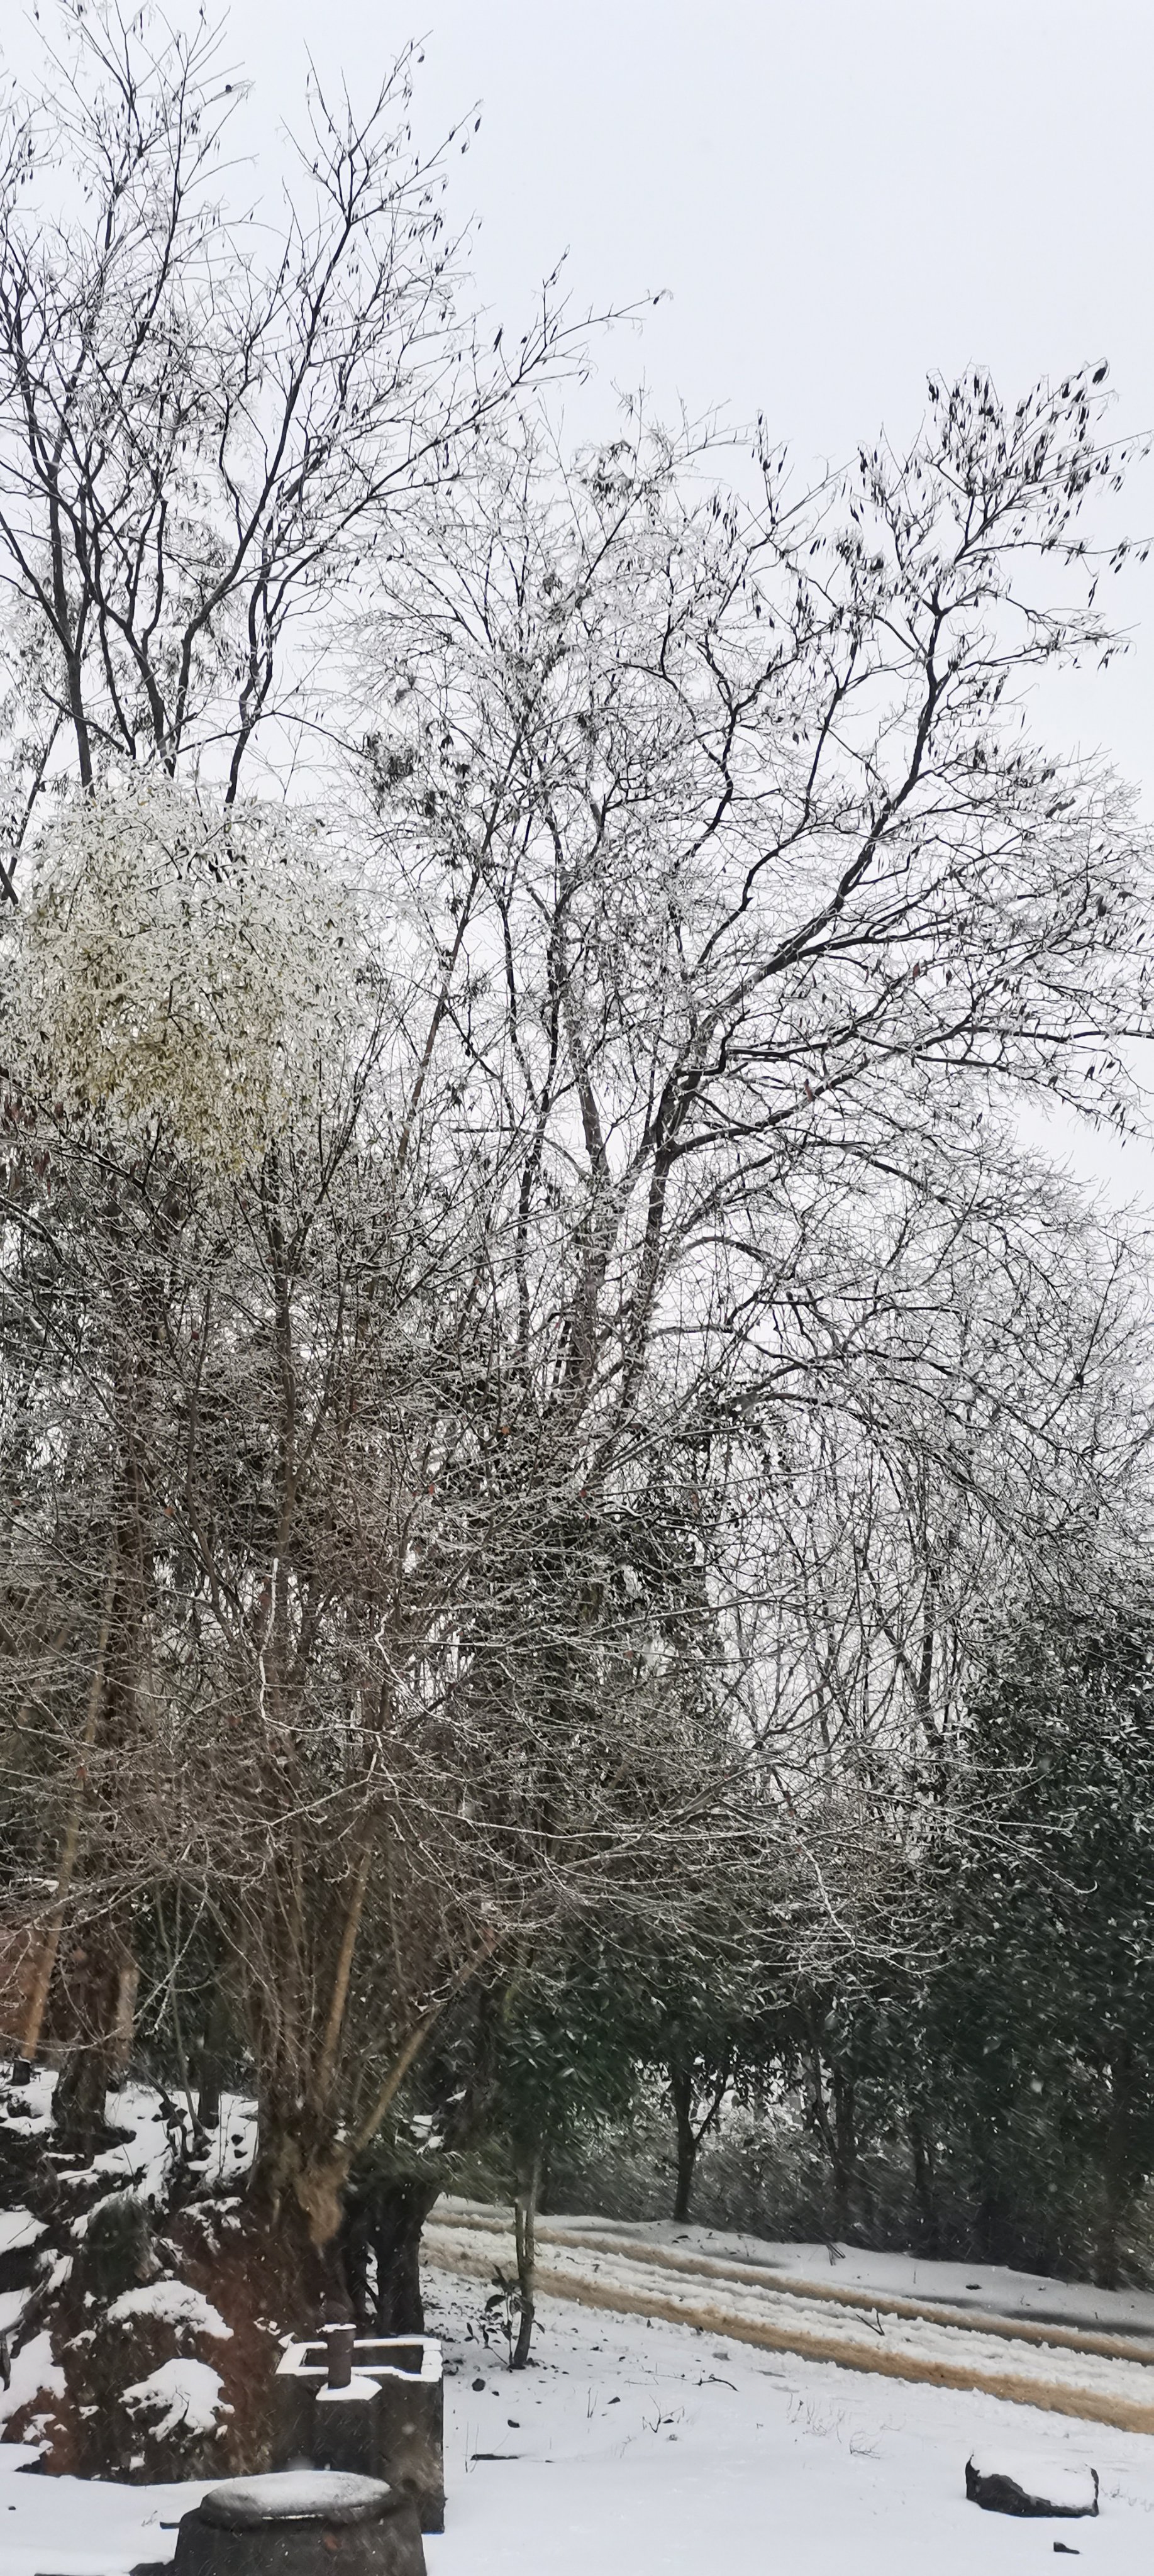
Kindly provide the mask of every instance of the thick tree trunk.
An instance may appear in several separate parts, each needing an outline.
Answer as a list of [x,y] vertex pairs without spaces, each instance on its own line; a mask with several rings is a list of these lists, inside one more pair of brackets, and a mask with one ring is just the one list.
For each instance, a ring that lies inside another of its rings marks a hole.
[[367,2277],[369,2254],[376,2258],[375,2329],[386,2337],[424,2334],[424,2314],[419,2265],[420,2240],[425,2220],[438,2194],[439,2185],[413,2179],[383,2182],[357,2193],[350,2201],[339,2244],[349,2299],[357,2314],[367,2320],[369,2302]]
[[106,2093],[122,2071],[124,2051],[125,1984],[134,1967],[121,1941],[105,1927],[90,1928],[83,1946],[61,1968],[62,2005],[73,2036],[54,2095],[53,2124],[60,2145],[65,2151],[88,2160],[107,2143],[105,2111]]
[[78,2046],[71,2052],[62,2069],[54,2098],[54,2127],[61,2151],[87,2163],[105,2146],[105,2104],[108,2085],[108,2059],[103,2047]]

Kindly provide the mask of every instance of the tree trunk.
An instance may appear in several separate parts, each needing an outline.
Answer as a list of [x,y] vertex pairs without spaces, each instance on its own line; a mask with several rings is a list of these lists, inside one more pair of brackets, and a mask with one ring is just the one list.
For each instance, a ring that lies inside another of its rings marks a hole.
[[934,2150],[919,2114],[910,2112],[908,2125],[911,2149],[913,2190],[922,2230],[923,2250],[929,2257],[937,2257],[940,2244],[940,2225],[936,2199]]
[[122,2082],[130,2069],[135,2033],[136,2004],[139,1987],[140,1971],[138,1961],[127,1955],[121,1962],[118,1973],[111,2062],[113,2082]]
[[385,2336],[421,2335],[425,2330],[419,2263],[420,2239],[426,2217],[438,2195],[439,2185],[414,2180],[382,2182],[367,2197],[367,2235],[376,2263],[376,2331]]
[[230,2033],[229,2013],[219,1975],[213,1988],[197,2065],[197,2121],[199,2128],[210,2134],[219,2127],[221,2116],[221,2090],[223,2061]]
[[855,2120],[855,2088],[853,2078],[835,2064],[830,2071],[833,2103],[832,2139],[835,2221],[835,2233],[839,2236],[847,2235],[853,2219],[853,2196],[858,2167],[858,2153]]
[[994,2140],[987,2134],[979,2138],[977,2164],[979,2189],[976,2217],[976,2239],[980,2258],[987,2262],[1002,2263],[1009,2259],[1008,2246],[1010,2237],[1004,2191],[995,2159]]
[[108,2070],[106,2054],[100,2047],[80,2046],[74,2049],[63,2066],[54,2097],[54,2127],[61,2151],[87,2164],[104,2147],[105,2142],[105,2110]]
[[693,2122],[693,2084],[691,2070],[671,2067],[669,2071],[670,2092],[674,2110],[676,2139],[676,2181],[673,2212],[674,2222],[688,2222],[698,2142]]
[[221,2096],[219,2060],[214,2056],[210,2056],[206,2048],[202,2054],[198,2071],[196,2118],[198,2129],[210,2136],[219,2128],[221,2116]]
[[96,1737],[105,1689],[107,1656],[116,1591],[117,1555],[114,1547],[106,1579],[102,1616],[82,1738],[78,1757],[76,1783],[63,1836],[57,1871],[55,1906],[43,1938],[31,1991],[18,2062],[29,2069],[35,2062],[69,1902],[79,1849],[85,1789],[85,1762]]
[[515,2196],[516,2258],[520,2301],[518,2334],[511,2367],[522,2370],[528,2363],[535,2317],[535,2220],[541,2175],[542,2151],[538,2141],[526,2169],[518,2181]]
[[1132,2102],[1132,2052],[1127,2042],[1120,2041],[1108,2065],[1109,2093],[1107,2136],[1103,2163],[1101,2213],[1097,2232],[1095,2279],[1108,2290],[1118,2287],[1120,2274],[1120,2235],[1130,2208],[1132,2191],[1129,2137]]
[[108,1938],[105,1926],[102,1938],[91,1928],[84,1948],[72,1956],[65,1971],[63,1997],[75,2035],[56,2087],[52,2122],[61,2147],[88,2162],[106,2143],[105,2096],[117,2072],[118,2032],[125,1958],[120,1942]]

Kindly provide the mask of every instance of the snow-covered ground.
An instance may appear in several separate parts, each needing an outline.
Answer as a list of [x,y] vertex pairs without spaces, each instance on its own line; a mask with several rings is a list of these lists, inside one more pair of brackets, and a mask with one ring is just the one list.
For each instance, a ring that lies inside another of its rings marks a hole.
[[[767,2247],[747,2239],[744,2259],[684,2243],[550,2217],[538,2230],[538,2269],[543,2290],[623,2313],[685,2320],[759,2346],[871,2373],[991,2394],[1111,2423],[1154,2436],[1154,2345],[1119,2339],[1113,2328],[1068,2328],[1012,2313],[1014,2275],[989,2273],[986,2287],[1001,2307],[939,2305],[928,2290],[886,2292],[816,2279],[818,2247],[804,2248],[811,2270],[787,2275],[766,2265]],[[441,2201],[425,2233],[426,2259],[483,2278],[514,2265],[511,2213],[498,2209]],[[902,2258],[889,2258],[900,2280]]]
[[[1154,2340],[1154,2291],[1112,2291],[980,2262],[936,2261],[911,2253],[878,2251],[828,2242],[786,2242],[675,2221],[627,2221],[559,2214],[538,2221],[538,2238],[542,2246],[579,2243],[647,2246],[687,2258],[758,2267],[783,2285],[817,2285],[852,2300],[858,2291],[971,2313],[1059,2325],[1105,2335]],[[443,2195],[435,2207],[434,2223],[450,2226],[460,2219],[485,2226],[498,2217],[512,2230],[512,2209]]]
[[[108,2107],[112,2123],[126,2132],[122,2141],[98,2154],[89,2167],[61,2168],[60,2187],[82,2189],[93,2173],[104,2176],[112,2188],[132,2188],[144,2201],[160,2201],[172,2159],[174,2126],[191,2117],[183,2098],[164,2112],[163,2098],[154,2086],[126,2082],[109,2096]],[[245,2095],[224,2094],[221,2103],[222,2116],[200,2170],[203,2190],[216,2191],[243,2175],[251,2164],[256,2134],[255,2104]],[[6,2094],[0,2120],[5,2127],[27,2137],[44,2139],[48,2134],[57,2073],[39,2065],[26,2085]],[[25,2238],[3,2234],[4,2229],[26,2219],[26,2212],[0,2216],[0,2246],[7,2248]]]
[[[1154,2536],[1154,2441],[1005,2404],[983,2395],[909,2386],[769,2353],[681,2325],[596,2313],[561,2301],[543,2300],[538,2362],[526,2373],[511,2375],[485,2309],[486,2283],[431,2274],[429,2328],[445,2336],[448,2530],[425,2543],[430,2576],[501,2576],[522,2564],[538,2576],[701,2576],[702,2568],[742,2576],[803,2564],[818,2576],[923,2576],[928,2561],[937,2576],[1038,2576],[1059,2542],[1081,2553],[1097,2576],[1147,2576]],[[202,2490],[95,2486],[16,2472],[22,2453],[0,2449],[0,2568],[5,2576],[127,2576],[134,2565],[170,2558],[178,2519]],[[1097,2521],[1012,2521],[965,2502],[965,2461],[973,2449],[1099,2471],[1102,2509]]]
[[[1154,2337],[1154,2292],[1112,2291],[1001,2267],[971,2262],[933,2261],[913,2254],[875,2251],[841,2244],[781,2242],[669,2221],[631,2222],[569,2217],[555,2222],[567,2233],[638,2241],[762,2266],[785,2279],[809,2283],[824,2282],[846,2293],[856,2289],[943,2304],[953,2308],[1103,2332]],[[445,2201],[445,2210],[480,2206]]]

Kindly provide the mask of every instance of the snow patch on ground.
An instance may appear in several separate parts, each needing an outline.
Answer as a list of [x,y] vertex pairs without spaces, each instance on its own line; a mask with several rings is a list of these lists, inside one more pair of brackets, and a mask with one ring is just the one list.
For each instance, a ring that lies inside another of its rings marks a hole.
[[176,2327],[222,2339],[230,2339],[233,2331],[214,2306],[194,2287],[174,2279],[164,2279],[129,2289],[114,2300],[107,2312],[110,2322],[127,2322],[136,2317],[153,2317]]
[[54,2362],[50,2336],[46,2330],[30,2339],[11,2360],[11,2380],[7,2389],[0,2389],[0,2427],[39,2396],[58,2397],[64,2394],[66,2385],[63,2370]]
[[[164,2204],[169,2173],[179,2154],[187,2153],[195,2145],[191,2107],[169,2100],[166,2110],[156,2087],[127,2082],[106,2097],[109,2123],[129,2134],[98,2154],[89,2168],[61,2169],[60,2182],[79,2186],[94,2173],[158,2208]],[[250,2096],[222,2095],[220,2124],[210,2135],[207,2150],[194,2161],[204,2189],[211,2194],[222,2181],[240,2182],[252,2163],[256,2140],[256,2109]],[[39,2129],[49,2117],[54,2076],[45,2076],[36,2089],[29,2134]]]
[[49,2120],[57,2077],[55,2071],[39,2065],[32,2072],[27,2082],[13,2086],[7,2097],[5,2116],[6,2122],[27,2134],[33,2134]]
[[127,2083],[107,2097],[107,2113],[111,2123],[132,2133],[128,2138],[97,2155],[90,2170],[107,2176],[122,2188],[131,2188],[143,2199],[159,2206],[163,2198],[167,2171],[172,2158],[172,2142],[154,2087]]
[[[447,2533],[426,2544],[430,2576],[501,2576],[523,2560],[539,2576],[627,2576],[642,2568],[664,2576],[760,2576],[797,2566],[828,2576],[946,2576],[1042,2576],[1058,2534],[1095,2564],[1089,2576],[1146,2576],[1154,2512],[1154,2443],[1142,2436],[1013,2407],[988,2396],[872,2379],[669,2324],[573,2310],[546,2299],[537,2366],[511,2374],[491,2323],[485,2348],[482,2283],[432,2284],[429,2324],[447,2334]],[[975,2450],[1026,2449],[1052,2473],[1100,2471],[1101,2519],[1084,2524],[1017,2522],[979,2510],[965,2498],[965,2462]]]
[[212,2146],[204,2170],[204,2185],[211,2191],[224,2182],[238,2183],[243,2178],[253,2163],[257,2140],[257,2115],[255,2102],[249,2097],[241,2095],[226,2095],[222,2097],[220,2122],[212,2137]]
[[25,2209],[0,2212],[0,2254],[7,2254],[33,2245],[45,2234],[44,2225]]
[[231,2412],[223,2403],[221,2376],[207,2364],[196,2359],[179,2358],[168,2361],[123,2392],[123,2403],[130,2412],[150,2419],[148,2431],[160,2441],[178,2429],[195,2436],[210,2433],[222,2413]]

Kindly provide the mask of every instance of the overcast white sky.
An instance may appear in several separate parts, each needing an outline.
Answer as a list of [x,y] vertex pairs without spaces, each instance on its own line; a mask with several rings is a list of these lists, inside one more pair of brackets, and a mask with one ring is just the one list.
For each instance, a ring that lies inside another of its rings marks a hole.
[[[579,0],[232,0],[230,50],[256,83],[242,134],[257,149],[298,111],[308,53],[324,78],[367,96],[409,36],[426,37],[415,119],[425,142],[477,104],[482,128],[456,169],[456,214],[478,217],[473,263],[480,300],[509,326],[564,251],[576,304],[602,307],[667,288],[639,339],[620,331],[602,355],[606,385],[644,375],[658,400],[750,419],[759,408],[804,464],[839,460],[884,425],[899,444],[917,428],[927,372],[980,361],[1015,395],[1038,375],[1109,357],[1120,431],[1154,428],[1154,7],[1151,0]],[[1154,664],[1154,565],[1123,596],[1140,638],[1129,668],[1081,693],[1073,722],[1085,740],[1102,740],[1154,798],[1154,747],[1147,724]],[[0,54],[22,66],[31,56],[21,0],[0,0]],[[1154,471],[1135,477],[1128,519],[1154,529]],[[200,0],[165,0],[177,22]]]
[[[1154,428],[1154,7],[1151,0],[580,0],[232,0],[232,49],[257,86],[245,123],[254,146],[295,112],[308,50],[326,83],[344,73],[353,92],[369,91],[409,35],[427,36],[416,123],[425,141],[478,104],[482,129],[457,169],[457,215],[479,218],[473,263],[480,299],[509,327],[563,251],[576,303],[604,307],[662,287],[670,293],[638,338],[618,332],[603,357],[605,385],[645,377],[660,404],[683,397],[693,413],[723,403],[737,422],[761,410],[804,465],[839,460],[883,425],[900,444],[917,428],[927,371],[982,361],[1014,395],[1036,376],[1108,356],[1121,431]],[[1154,562],[1119,597],[1136,649],[1103,680],[1079,682],[1052,708],[1072,740],[1104,745],[1154,802]],[[1154,528],[1154,470],[1136,475],[1126,513],[1131,527]],[[15,63],[28,55],[15,0],[0,0],[0,44]],[[168,0],[177,19],[198,0]]]
[[[607,381],[645,376],[661,403],[683,397],[695,413],[721,402],[738,421],[760,410],[805,463],[840,459],[883,425],[899,443],[917,427],[927,370],[980,361],[1014,394],[1035,377],[1107,355],[1126,431],[1154,426],[1151,256],[1154,251],[1154,8],[1149,0],[581,0],[233,0],[235,50],[257,82],[254,127],[291,116],[307,48],[322,75],[367,90],[410,34],[427,36],[416,114],[427,139],[478,103],[483,126],[457,173],[458,212],[479,217],[474,264],[480,296],[508,326],[563,251],[576,302],[602,308],[661,286],[671,299],[649,317],[641,340],[619,333],[602,359]],[[1154,659],[1154,567],[1123,598],[1140,640],[1129,668],[1071,702],[1069,723],[1085,741],[1103,741],[1154,800],[1154,748],[1147,723]],[[1132,494],[1135,521],[1154,525],[1154,474],[1142,474]]]

